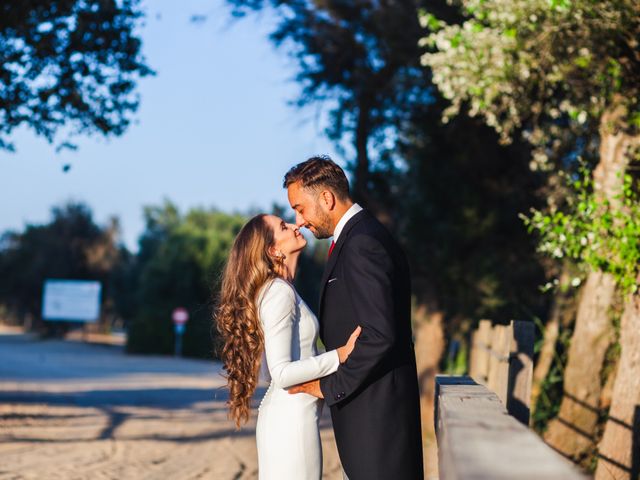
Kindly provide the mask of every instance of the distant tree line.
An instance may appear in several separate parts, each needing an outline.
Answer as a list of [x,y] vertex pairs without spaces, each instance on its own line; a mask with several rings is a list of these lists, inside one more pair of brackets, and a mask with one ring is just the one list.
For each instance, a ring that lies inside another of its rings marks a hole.
[[[144,207],[145,228],[139,238],[137,252],[132,253],[121,243],[118,219],[112,217],[106,225],[98,225],[94,220],[90,208],[82,203],[70,203],[52,209],[52,220],[40,225],[28,224],[22,232],[6,231],[0,237],[0,321],[25,326],[44,335],[60,335],[79,324],[68,322],[51,322],[42,320],[42,300],[44,281],[50,279],[94,280],[102,282],[103,290],[99,328],[106,332],[114,328],[124,328],[127,332],[127,350],[132,353],[155,354],[173,354],[175,339],[171,313],[177,306],[186,308],[190,316],[183,338],[183,355],[211,359],[216,357],[216,332],[213,327],[212,313],[218,293],[221,272],[234,238],[248,217],[240,214],[228,214],[212,209],[195,208],[183,213],[168,199],[161,205]],[[312,243],[301,259],[301,273],[295,281],[313,308],[318,294],[318,282],[326,252],[326,246]],[[287,216],[282,208],[274,207],[276,214]]]

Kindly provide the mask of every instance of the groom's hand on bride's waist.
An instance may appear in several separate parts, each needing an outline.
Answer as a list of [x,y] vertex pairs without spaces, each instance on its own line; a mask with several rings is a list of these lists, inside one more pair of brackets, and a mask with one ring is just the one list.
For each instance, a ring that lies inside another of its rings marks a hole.
[[323,399],[324,397],[321,391],[320,387],[320,383],[318,379],[309,382],[303,383],[289,388],[287,393],[293,394],[302,393],[306,393],[314,396],[318,398]]

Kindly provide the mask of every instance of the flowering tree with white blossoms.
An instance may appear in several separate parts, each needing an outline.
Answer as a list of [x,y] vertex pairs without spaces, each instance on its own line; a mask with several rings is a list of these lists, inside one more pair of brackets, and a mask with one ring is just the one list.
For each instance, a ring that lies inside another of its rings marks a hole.
[[421,19],[435,32],[421,41],[432,48],[423,58],[423,63],[431,69],[433,81],[451,104],[444,114],[444,121],[461,112],[482,118],[499,133],[503,143],[521,134],[535,147],[530,168],[559,172],[578,157],[594,155],[595,165],[587,169],[585,177],[569,174],[574,200],[561,206],[551,201],[547,212],[534,211],[525,221],[541,234],[541,247],[556,257],[571,256],[589,269],[582,291],[564,379],[564,395],[557,420],[551,422],[544,438],[556,448],[579,462],[593,455],[602,392],[601,367],[616,334],[609,312],[618,286],[626,297],[619,334],[621,353],[608,420],[599,448],[596,478],[630,478],[634,475],[632,454],[634,431],[640,424],[640,312],[640,298],[637,292],[640,254],[640,224],[636,177],[630,167],[636,157],[640,140],[640,6],[638,0],[460,0],[468,19],[459,25],[447,25],[425,11]]

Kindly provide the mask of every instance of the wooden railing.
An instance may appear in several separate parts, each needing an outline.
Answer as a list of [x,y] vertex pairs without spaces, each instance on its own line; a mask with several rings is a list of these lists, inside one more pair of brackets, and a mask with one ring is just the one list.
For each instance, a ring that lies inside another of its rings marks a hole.
[[470,376],[454,376],[438,375],[436,379],[435,402],[435,425],[438,443],[439,471],[441,480],[489,479],[494,480],[538,479],[543,480],[557,479],[570,480],[585,478],[572,464],[545,444],[537,434],[528,428],[533,360],[533,348],[534,330],[530,322],[513,322],[509,325],[491,325],[490,321],[482,320],[478,330],[473,333],[470,360]]
[[472,333],[469,369],[469,374],[477,383],[482,384],[495,393],[505,406],[509,413],[525,425],[529,425],[532,373],[533,375],[533,354],[535,330],[533,322],[513,321],[508,325],[492,325],[490,320],[480,320],[479,328]]

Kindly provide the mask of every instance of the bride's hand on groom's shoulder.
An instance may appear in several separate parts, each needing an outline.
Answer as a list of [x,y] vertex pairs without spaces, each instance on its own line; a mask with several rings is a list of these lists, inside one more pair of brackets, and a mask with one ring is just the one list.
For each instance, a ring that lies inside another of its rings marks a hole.
[[344,346],[337,348],[340,363],[343,364],[347,359],[353,350],[355,346],[357,340],[362,330],[362,329],[359,325],[352,333],[349,338],[347,342]]

